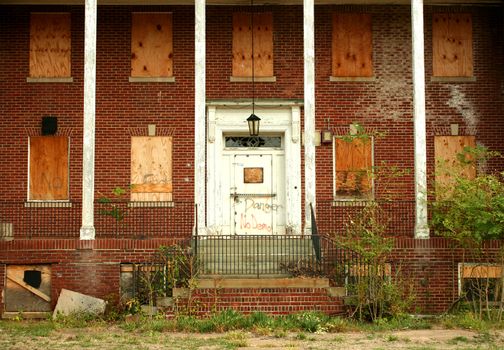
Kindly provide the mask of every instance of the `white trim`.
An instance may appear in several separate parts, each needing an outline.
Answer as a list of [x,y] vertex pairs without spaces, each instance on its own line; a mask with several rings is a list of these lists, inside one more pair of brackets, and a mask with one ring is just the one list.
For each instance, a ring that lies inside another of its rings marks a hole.
[[[209,106],[207,110],[208,124],[214,129],[212,137],[207,139],[207,226],[209,232],[218,231],[224,221],[224,217],[230,216],[224,209],[223,198],[229,194],[229,188],[223,188],[221,179],[222,175],[221,170],[225,149],[223,142],[224,134],[248,134],[248,127],[246,121],[247,116],[251,114],[251,107],[244,108],[240,107]],[[300,106],[295,106],[280,108],[263,108],[256,105],[255,112],[261,119],[261,133],[274,134],[280,134],[284,136],[283,140],[285,169],[285,181],[277,183],[284,183],[285,201],[285,224],[295,233],[301,233],[302,222],[301,211],[301,147],[300,142],[293,142],[294,138],[299,140],[299,135],[293,135],[294,125],[298,125],[300,121]],[[208,232],[198,232],[203,235]]]
[[194,154],[194,201],[197,206],[196,210],[197,226],[195,230],[199,235],[204,233],[206,224],[205,193],[205,169],[206,165],[205,160],[205,126],[206,117],[205,113],[206,91],[206,28],[206,13],[205,0],[195,0],[195,61],[194,65],[195,73],[195,103],[194,126],[195,153]]
[[82,226],[80,230],[80,240],[95,240],[94,215],[95,156],[95,135],[96,93],[96,51],[97,29],[97,0],[85,0],[84,66],[84,87],[83,140],[82,209]]
[[414,124],[414,154],[415,176],[415,188],[416,210],[414,238],[421,239],[425,239],[429,238],[429,232],[427,212],[427,183],[426,144],[426,122],[425,99],[425,76],[424,53],[424,25],[423,0],[411,0],[412,28],[412,57],[413,79],[413,102]]
[[305,143],[304,147],[305,189],[305,201],[304,205],[305,213],[305,221],[304,225],[306,234],[311,234],[311,217],[310,204],[316,209],[316,163],[315,140],[315,47],[314,42],[315,38],[314,31],[314,0],[303,0],[304,33],[304,37],[303,41],[304,45],[304,125]]

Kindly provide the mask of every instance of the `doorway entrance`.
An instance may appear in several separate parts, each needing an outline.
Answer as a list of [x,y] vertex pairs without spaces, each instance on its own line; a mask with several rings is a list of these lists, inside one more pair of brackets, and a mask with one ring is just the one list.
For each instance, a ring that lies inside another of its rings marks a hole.
[[299,110],[297,106],[289,108],[260,109],[261,117],[261,136],[251,137],[247,135],[248,128],[245,120],[242,116],[248,112],[243,109],[234,109],[227,106],[220,108],[212,106],[208,110],[207,175],[207,210],[205,231],[199,234],[216,235],[276,235],[301,233],[301,184],[300,163]]

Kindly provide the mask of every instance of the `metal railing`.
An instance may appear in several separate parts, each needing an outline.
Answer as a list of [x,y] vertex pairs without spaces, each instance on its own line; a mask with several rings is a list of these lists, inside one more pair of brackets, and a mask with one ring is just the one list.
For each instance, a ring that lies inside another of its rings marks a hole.
[[[359,216],[362,211],[369,203],[365,201],[317,201],[317,221],[319,231],[330,236],[344,236],[346,228],[350,222]],[[386,226],[386,234],[390,236],[408,236],[413,237],[415,218],[415,201],[411,200],[406,201],[403,200],[399,201],[376,201],[380,208],[377,220],[382,224]]]
[[208,236],[193,236],[193,247],[197,246],[197,256],[200,266],[200,272],[205,275],[240,276],[260,277],[270,275],[287,275],[301,265],[317,266],[317,261],[310,236],[292,235],[246,235],[242,236],[232,235],[212,235]]
[[[96,201],[94,212],[96,237],[135,238],[190,237],[194,224],[194,202],[158,202]],[[6,239],[19,238],[78,238],[81,225],[82,207],[80,202],[8,202],[2,201],[0,205],[0,238]]]

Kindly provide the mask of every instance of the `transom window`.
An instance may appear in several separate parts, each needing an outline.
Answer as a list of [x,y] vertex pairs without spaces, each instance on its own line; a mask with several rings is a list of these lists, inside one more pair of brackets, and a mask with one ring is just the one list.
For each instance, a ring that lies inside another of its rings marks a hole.
[[257,137],[241,136],[226,136],[225,139],[225,147],[260,147],[281,148],[281,136],[261,136]]

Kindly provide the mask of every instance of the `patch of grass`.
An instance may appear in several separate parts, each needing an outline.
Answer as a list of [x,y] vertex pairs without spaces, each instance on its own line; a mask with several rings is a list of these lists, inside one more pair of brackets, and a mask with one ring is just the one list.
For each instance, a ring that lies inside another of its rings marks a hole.
[[399,337],[395,335],[389,334],[391,335],[386,336],[386,341],[390,342],[394,342],[399,340]]
[[226,336],[221,339],[221,344],[227,349],[234,349],[240,347],[244,347],[248,346],[248,337],[245,333],[237,331],[232,331],[234,332],[229,332]]
[[56,328],[55,324],[51,321],[0,321],[0,329],[4,329],[10,333],[14,336],[18,335],[23,336],[46,337],[50,335]]
[[458,328],[473,330],[481,332],[494,328],[495,323],[489,322],[479,319],[472,313],[468,312],[464,313],[450,315],[447,315],[440,319],[440,324],[444,327],[449,329]]
[[307,339],[307,337],[305,333],[298,333],[295,338],[298,340],[299,340],[303,341]]
[[464,336],[457,336],[447,341],[448,344],[468,343],[470,340],[466,337]]

